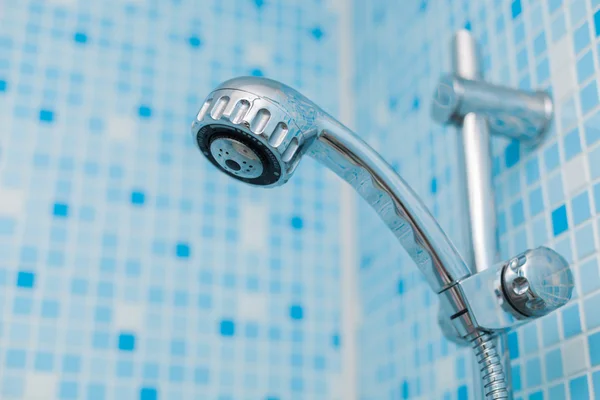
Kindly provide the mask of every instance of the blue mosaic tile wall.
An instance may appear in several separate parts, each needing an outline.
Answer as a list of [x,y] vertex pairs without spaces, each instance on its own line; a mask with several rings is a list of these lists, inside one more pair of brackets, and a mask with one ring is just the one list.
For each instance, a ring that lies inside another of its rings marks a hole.
[[337,11],[321,1],[205,0],[5,1],[0,6],[0,399],[265,399],[334,399],[339,391],[341,336],[340,325],[338,180],[311,160],[304,160],[293,180],[284,187],[268,191],[247,187],[219,173],[200,156],[189,134],[189,126],[207,93],[221,81],[240,75],[265,75],[293,85],[336,115],[338,102]]
[[[507,258],[529,247],[547,245],[560,251],[574,266],[577,297],[566,308],[524,327],[508,336],[517,399],[579,400],[600,397],[600,280],[597,257],[600,246],[600,113],[598,86],[600,67],[600,3],[596,0],[496,0],[468,1],[426,0],[397,2],[355,0],[355,12],[357,127],[414,187],[461,250],[466,247],[458,226],[463,223],[458,206],[458,178],[455,129],[438,127],[429,117],[429,105],[438,76],[450,71],[449,42],[455,30],[469,28],[480,41],[486,78],[493,82],[528,89],[546,89],[552,92],[556,103],[556,121],[548,139],[539,148],[532,150],[500,138],[493,141],[493,161],[502,258]],[[360,206],[360,287],[364,304],[360,345],[360,392],[363,399],[403,398],[420,399],[473,399],[470,350],[463,350],[445,341],[436,325],[437,303],[412,264],[368,208]]]

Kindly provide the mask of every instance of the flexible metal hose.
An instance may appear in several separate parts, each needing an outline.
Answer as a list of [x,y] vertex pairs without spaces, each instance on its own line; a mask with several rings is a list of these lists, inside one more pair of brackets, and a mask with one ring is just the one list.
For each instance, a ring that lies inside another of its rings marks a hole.
[[485,397],[485,400],[504,400],[509,398],[505,377],[494,339],[490,334],[482,332],[475,332],[471,339],[472,346],[475,352],[477,362],[480,369],[480,374]]

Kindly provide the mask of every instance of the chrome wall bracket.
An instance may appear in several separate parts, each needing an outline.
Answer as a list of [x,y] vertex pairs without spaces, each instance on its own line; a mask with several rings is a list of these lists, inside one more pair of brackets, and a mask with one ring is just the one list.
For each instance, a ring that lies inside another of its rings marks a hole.
[[[452,42],[453,74],[442,77],[435,90],[431,116],[435,121],[458,128],[457,136],[463,193],[460,214],[468,217],[463,226],[463,236],[469,245],[462,254],[473,274],[460,281],[454,291],[465,303],[470,324],[493,337],[516,328],[526,322],[546,314],[562,306],[572,297],[573,277],[569,266],[561,256],[546,247],[530,250],[503,263],[498,263],[498,245],[491,165],[490,134],[499,135],[534,147],[543,141],[551,125],[553,117],[553,102],[548,94],[541,91],[529,92],[488,83],[483,80],[477,44],[470,32],[463,30],[456,33]],[[505,335],[500,335],[504,355],[499,371],[504,370],[505,391],[493,391],[482,374],[481,386],[475,379],[475,398],[512,399],[509,359]],[[463,333],[465,322],[459,322],[448,308],[448,301],[441,301],[438,322],[447,338],[459,344],[468,344]],[[476,359],[477,370],[481,365],[480,360]],[[554,302],[549,298],[555,294]]]

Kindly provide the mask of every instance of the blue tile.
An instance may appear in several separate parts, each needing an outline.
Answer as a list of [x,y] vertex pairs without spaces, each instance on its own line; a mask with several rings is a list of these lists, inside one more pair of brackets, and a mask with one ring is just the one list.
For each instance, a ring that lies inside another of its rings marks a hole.
[[88,37],[85,33],[81,32],[76,32],[73,37],[74,41],[78,43],[83,44],[87,43],[88,39]]
[[541,188],[536,188],[529,193],[529,211],[531,216],[535,216],[541,213],[544,209],[544,205],[543,196]]
[[565,17],[564,12],[558,12],[554,17],[551,23],[551,29],[553,42],[556,42],[562,38],[566,33],[566,28]]
[[468,390],[467,386],[463,385],[459,387],[457,393],[457,400],[468,400]]
[[302,306],[296,305],[294,305],[290,307],[290,318],[294,320],[302,320],[304,317],[304,311]]
[[584,124],[585,136],[585,141],[588,146],[590,146],[600,140],[600,110],[585,120]]
[[541,391],[536,391],[538,392],[531,393],[528,398],[528,400],[542,400],[544,399],[543,392]]
[[516,332],[512,332],[508,334],[508,344],[510,359],[513,360],[519,358],[519,351],[518,336]]
[[[581,290],[583,294],[587,294],[592,292],[600,288],[600,273],[598,269],[597,259],[594,258],[582,264],[579,269],[579,273]],[[588,316],[587,312],[585,315]],[[600,313],[597,314],[600,316]]]
[[542,382],[541,368],[540,359],[536,357],[526,361],[525,365],[526,383],[527,387],[530,388],[540,385]]
[[133,191],[131,194],[131,203],[136,205],[140,205],[144,204],[145,200],[145,195],[143,192],[139,191]]
[[525,220],[523,204],[521,200],[517,201],[511,205],[511,211],[512,227],[516,227],[522,224]]
[[565,205],[562,205],[554,210],[552,213],[552,217],[553,231],[554,236],[557,236],[564,232],[568,229],[567,213]]
[[595,185],[594,184],[593,192],[594,190],[595,206],[595,210],[597,214],[600,213],[600,183],[599,183]]
[[520,142],[514,140],[506,147],[505,152],[505,162],[506,168],[510,168],[518,163],[520,159]]
[[560,341],[557,317],[556,313],[554,313],[542,318],[541,322],[542,326],[543,344],[547,347]]
[[578,229],[575,233],[575,241],[577,252],[578,259],[582,259],[595,252],[596,248],[596,243],[593,229],[592,224],[588,224]]
[[565,338],[569,338],[578,334],[581,333],[580,313],[578,303],[570,306],[565,307],[562,312],[563,320],[563,330]]
[[521,15],[522,11],[521,0],[513,0],[512,4],[511,5],[511,10],[512,18],[515,19],[520,15]]
[[599,36],[600,36],[600,10],[599,10],[595,12],[593,16],[594,20],[595,33],[596,37]]
[[571,26],[574,26],[581,22],[586,16],[586,12],[587,13],[585,0],[574,0],[570,6]]
[[600,394],[600,371],[595,371],[592,375],[592,379],[595,395],[595,400],[596,400],[599,398]]
[[569,388],[571,399],[590,399],[589,393],[587,377],[586,375],[573,379],[569,381]]
[[580,100],[582,112],[584,114],[586,114],[595,108],[598,104],[598,95],[596,81],[594,80],[589,84],[582,89],[580,93]]
[[593,55],[591,51],[587,51],[577,62],[576,66],[578,81],[580,84],[582,83],[592,76],[595,72],[594,59]]
[[600,332],[592,334],[588,337],[589,353],[591,364],[593,366],[600,365]]
[[202,42],[200,38],[196,36],[190,36],[188,40],[189,45],[194,48],[198,48],[202,46]]
[[146,105],[140,105],[138,109],[138,115],[142,118],[150,118],[152,115],[152,110],[150,106]]
[[564,400],[566,397],[564,384],[560,384],[556,385],[549,388],[548,393],[548,400]]
[[121,333],[118,337],[118,346],[119,350],[126,351],[133,351],[135,348],[135,340],[136,342],[135,335],[134,335],[130,333]]
[[547,353],[545,357],[546,375],[546,380],[549,381],[560,379],[563,375],[563,367],[561,349],[556,349]]
[[548,3],[548,10],[551,14],[555,12],[562,4],[562,0],[548,0],[547,5]]
[[588,153],[588,162],[590,173],[592,179],[596,179],[600,177],[600,162],[596,161],[600,159],[600,146],[598,147]]
[[293,229],[299,230],[303,229],[303,225],[304,225],[302,217],[296,216],[291,219],[290,223]]
[[45,123],[49,123],[53,122],[55,117],[54,112],[55,111],[44,109],[43,109],[39,111],[39,119],[40,121]]
[[573,222],[575,225],[579,225],[584,222],[588,220],[591,216],[589,198],[588,192],[586,191],[574,197],[571,203],[571,206]]
[[18,287],[25,288],[33,288],[35,284],[35,273],[27,271],[19,271],[17,275],[17,280],[16,284]]
[[546,82],[550,77],[550,65],[547,58],[544,58],[537,64],[536,69],[537,82],[540,84]]
[[547,173],[553,170],[558,167],[560,163],[560,159],[558,146],[557,142],[553,144],[544,151],[544,162]]
[[586,328],[591,329],[596,328],[600,326],[600,313],[596,311],[600,305],[600,294],[596,294],[584,300],[584,314],[586,318]]
[[591,37],[589,27],[587,22],[580,27],[575,30],[573,38],[574,42],[574,50],[577,55],[585,48],[590,45]]
[[222,336],[233,336],[235,333],[235,325],[233,321],[229,320],[222,320],[220,324],[220,332]]
[[185,243],[178,243],[176,246],[176,250],[175,252],[177,257],[180,258],[189,258],[191,254],[191,250],[189,244]]
[[521,367],[520,365],[512,365],[511,371],[513,388],[514,391],[520,391],[522,388]]
[[540,55],[546,51],[547,49],[546,35],[545,32],[541,32],[534,40],[533,49],[534,47],[534,53],[536,57]]
[[59,217],[68,217],[69,213],[69,208],[67,204],[57,203],[55,203],[53,207],[53,215]]
[[158,393],[157,389],[153,388],[145,387],[140,390],[140,400],[158,400]]
[[0,92],[6,92],[8,87],[7,81],[0,79]]
[[529,354],[538,351],[538,339],[537,337],[538,333],[536,324],[529,324],[524,327],[522,331],[523,342],[523,354]]
[[26,365],[26,351],[18,349],[10,349],[6,351],[6,358],[5,362],[6,368],[13,369],[24,369]]
[[68,381],[62,381],[59,385],[59,398],[66,400],[73,400],[78,398],[79,392],[78,382]]

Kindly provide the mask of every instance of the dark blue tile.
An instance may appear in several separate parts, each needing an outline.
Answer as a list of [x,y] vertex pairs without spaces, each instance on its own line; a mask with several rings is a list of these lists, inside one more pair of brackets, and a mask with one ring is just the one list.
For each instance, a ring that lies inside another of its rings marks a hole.
[[568,229],[567,210],[564,204],[556,209],[552,212],[552,216],[553,232],[554,236],[557,236],[564,232]]

